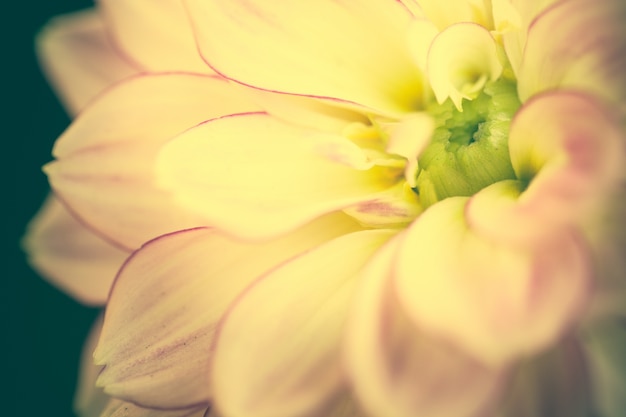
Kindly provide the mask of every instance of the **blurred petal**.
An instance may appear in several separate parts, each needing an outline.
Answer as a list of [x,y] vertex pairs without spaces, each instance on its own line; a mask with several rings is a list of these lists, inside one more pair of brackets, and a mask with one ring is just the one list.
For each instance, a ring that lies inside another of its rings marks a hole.
[[209,382],[208,372],[216,323],[234,298],[256,278],[273,266],[299,253],[344,233],[359,229],[348,216],[337,214],[319,220],[282,239],[257,245],[235,241],[207,229],[194,229],[178,232],[158,238],[145,245],[132,256],[121,271],[114,285],[107,308],[102,336],[94,356],[97,363],[106,365],[97,382],[109,394],[145,407],[172,408],[189,407],[205,403],[210,399],[212,388]]
[[211,373],[215,394],[215,406],[220,413],[230,417],[288,417],[315,416],[331,402],[342,384],[339,348],[345,319],[357,273],[367,260],[392,234],[385,230],[358,232],[340,237],[281,265],[264,276],[239,297],[219,327]]
[[211,69],[205,64],[197,50],[188,16],[181,0],[99,0],[98,3],[106,20],[108,29],[112,32],[114,42],[129,58],[149,71],[182,71],[202,73],[214,73]]
[[198,217],[178,207],[167,193],[155,187],[153,183],[154,162],[158,151],[165,141],[179,133],[207,119],[235,112],[257,108],[222,79],[195,75],[167,74],[139,76],[124,82],[109,90],[83,112],[57,142],[54,149],[56,160],[45,167],[51,185],[60,197],[80,219],[110,239],[127,248],[136,248],[144,242],[161,234],[203,224]]
[[69,113],[74,115],[107,86],[139,71],[135,67],[115,50],[107,37],[104,25],[99,14],[92,9],[55,18],[42,30],[37,39],[37,52],[43,68],[46,74]]
[[626,359],[626,326],[623,320],[596,324],[585,331],[583,339],[588,358],[593,390],[594,401],[603,417],[623,417],[626,406]]
[[589,217],[589,212],[603,206],[616,191],[624,177],[625,146],[622,126],[607,108],[594,98],[582,93],[562,91],[540,95],[527,102],[514,118],[510,132],[509,149],[514,170],[521,181],[501,182],[481,191],[471,199],[467,212],[468,220],[474,229],[496,240],[527,239],[550,234],[554,230]]
[[426,18],[435,24],[440,31],[451,25],[461,22],[471,22],[473,16],[471,6],[469,0],[448,0],[445,2],[438,0],[417,0]]
[[421,81],[417,70],[412,64],[403,38],[412,15],[398,2],[393,0],[375,0],[366,2],[321,0],[310,2],[293,2],[286,0],[278,0],[271,2],[234,0],[227,2],[216,0],[186,0],[201,53],[214,70],[235,81],[262,89],[300,95],[314,96],[358,104],[377,111],[396,113],[412,109],[421,92]]
[[265,114],[237,114],[214,120],[187,131],[168,143],[161,152],[157,167],[160,183],[166,189],[170,190],[181,205],[203,216],[207,223],[229,233],[248,239],[268,238],[287,232],[321,215],[361,202],[373,199],[373,195],[391,186],[395,179],[369,162],[361,149],[343,137],[288,125]]
[[130,253],[114,246],[102,239],[74,218],[54,197],[50,196],[35,218],[31,221],[23,243],[31,264],[43,276],[48,278],[50,282],[81,302],[88,305],[101,305],[106,302],[111,285],[118,270]]
[[554,347],[537,356],[521,361],[512,375],[512,380],[506,391],[503,402],[502,411],[496,415],[500,417],[556,416],[571,417],[590,417],[591,402],[589,393],[590,385],[586,359],[583,351],[578,341],[571,337],[567,337]]
[[537,93],[551,89],[576,88],[600,95],[623,107],[623,103],[626,96],[626,79],[623,72],[626,67],[626,30],[624,24],[626,17],[626,3],[621,0],[598,1],[594,0],[561,0],[543,11],[530,26],[518,77],[518,89],[521,100],[525,100]]
[[99,316],[93,325],[82,351],[80,363],[80,369],[74,401],[74,410],[79,417],[93,417],[100,416],[102,412],[106,407],[110,399],[103,391],[95,386],[95,382],[98,375],[102,368],[94,364],[92,353],[97,343],[102,327],[102,316]]
[[348,373],[357,397],[369,415],[391,417],[434,417],[451,416],[460,417],[477,416],[488,407],[499,390],[503,372],[497,369],[490,369],[454,346],[422,332],[411,323],[400,309],[390,287],[390,276],[393,272],[397,250],[403,243],[403,239],[396,239],[381,249],[367,265],[359,278],[359,283],[348,323],[345,356]]
[[459,23],[445,29],[434,38],[428,52],[427,63],[427,75],[438,102],[442,103],[449,97],[460,112],[463,98],[472,100],[480,93],[487,82],[496,80],[502,72],[503,67],[498,58],[497,45],[490,33],[482,26],[471,23]]
[[465,222],[464,215],[467,198],[450,198],[433,205],[419,217],[408,230],[398,258],[396,280],[397,295],[411,320],[426,331],[441,335],[486,362],[496,365],[505,364],[519,357],[536,353],[555,342],[581,313],[589,296],[591,275],[588,249],[580,237],[568,228],[523,246],[492,241],[472,231]]

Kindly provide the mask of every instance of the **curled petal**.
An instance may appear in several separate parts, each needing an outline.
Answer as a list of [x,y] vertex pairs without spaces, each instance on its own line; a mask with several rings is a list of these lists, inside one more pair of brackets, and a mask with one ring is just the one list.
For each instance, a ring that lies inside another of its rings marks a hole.
[[417,97],[421,94],[421,80],[406,51],[404,37],[411,15],[400,3],[392,0],[375,0],[366,2],[322,0],[296,3],[286,0],[277,0],[273,2],[233,0],[228,2],[216,0],[186,0],[201,53],[211,67],[230,79],[265,90],[320,97],[352,103],[386,113],[404,112],[413,108]]
[[167,139],[209,118],[257,108],[246,99],[222,79],[196,75],[171,73],[169,74],[143,75],[127,80],[110,89],[84,111],[56,142],[53,153],[58,160],[47,165],[44,169],[55,192],[80,219],[111,240],[123,247],[133,249],[150,239],[162,234],[203,224],[201,220],[177,206],[166,192],[156,188],[153,182],[154,161],[159,149]]
[[508,363],[522,356],[533,354],[554,343],[580,314],[588,299],[591,276],[588,250],[580,237],[567,228],[525,245],[493,241],[469,229],[465,222],[464,213],[467,199],[459,197],[441,201],[424,212],[408,230],[405,241],[400,249],[395,280],[398,297],[412,321],[426,330],[445,337],[487,363],[496,365]]
[[286,124],[265,114],[242,114],[213,120],[188,131],[168,143],[163,149],[158,160],[157,171],[161,185],[172,193],[182,205],[204,217],[207,223],[235,235],[249,239],[262,239],[285,233],[323,214],[374,198],[373,194],[387,189],[395,180],[370,163],[361,149],[348,140],[338,135],[330,135]]
[[359,277],[359,282],[348,322],[344,356],[349,376],[357,397],[369,415],[392,417],[435,417],[446,416],[465,417],[481,415],[491,404],[500,387],[504,373],[502,369],[490,368],[449,343],[433,337],[414,326],[399,307],[390,285],[398,248],[403,244],[403,239],[396,239],[381,249],[367,265]]
[[625,157],[624,136],[621,126],[601,102],[585,94],[573,92],[551,92],[536,97],[526,103],[513,120],[510,133],[509,146],[511,161],[517,177],[521,180],[498,183],[478,193],[469,204],[467,214],[472,227],[494,239],[531,239],[535,237],[550,234],[553,230],[583,219],[592,210],[597,210],[611,197],[624,177],[624,161]]
[[74,115],[107,86],[139,71],[114,49],[107,36],[101,17],[96,11],[87,10],[55,18],[42,30],[37,39],[37,52],[43,68],[48,78],[70,114]]
[[325,415],[322,411],[331,405],[343,383],[339,355],[344,322],[358,271],[377,248],[393,235],[384,229],[358,232],[340,237],[283,264],[269,272],[243,293],[226,315],[218,331],[211,373],[215,394],[215,405],[219,413],[232,417],[291,417]]
[[50,196],[38,214],[29,225],[27,234],[23,243],[28,254],[31,265],[58,287],[86,305],[101,305],[106,302],[111,285],[118,270],[130,253],[114,246],[102,239],[74,218],[54,197]]
[[98,378],[98,384],[104,387],[106,393],[142,406],[167,409],[191,407],[208,403],[212,390],[208,376],[215,326],[228,306],[253,280],[273,266],[288,258],[339,235],[359,229],[354,222],[341,213],[313,223],[282,239],[257,245],[235,241],[210,230],[192,229],[163,236],[146,244],[129,259],[116,279],[107,308],[101,337],[94,355],[97,363],[106,366]]
[[626,3],[619,0],[611,0],[598,2],[594,0],[561,0],[543,11],[530,26],[522,60],[518,75],[518,89],[521,100],[525,100],[533,95],[546,90],[569,88],[581,89],[610,99],[618,105],[622,106],[626,95],[626,81],[623,75],[626,67],[626,30],[623,25],[626,18]]
[[449,96],[459,111],[462,110],[462,100],[475,98],[487,82],[497,79],[502,72],[503,68],[499,60],[496,42],[489,32],[484,27],[471,23],[458,23],[447,28],[435,37],[428,52],[427,63],[427,75],[438,102],[442,104]]
[[210,74],[214,73],[203,61],[197,49],[186,11],[181,0],[127,0],[123,1],[111,0],[99,0],[98,4],[107,23],[107,27],[111,32],[114,43],[127,57],[145,69],[153,72],[164,71],[182,71]]

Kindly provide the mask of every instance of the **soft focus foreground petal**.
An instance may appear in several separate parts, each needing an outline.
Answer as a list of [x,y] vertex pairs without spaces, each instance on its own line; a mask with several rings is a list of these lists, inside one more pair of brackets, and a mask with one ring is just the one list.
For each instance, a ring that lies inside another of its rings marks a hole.
[[623,109],[626,95],[626,80],[624,73],[626,66],[626,2],[619,0],[598,1],[594,0],[562,0],[545,10],[537,18],[530,27],[522,61],[518,76],[518,89],[521,100],[525,100],[536,93],[550,89],[575,88],[585,90],[611,100]]
[[572,223],[579,223],[590,217],[589,214],[602,208],[616,192],[624,177],[625,146],[623,129],[609,109],[596,99],[580,92],[556,91],[536,96],[525,104],[515,117],[511,126],[509,141],[511,161],[517,177],[521,180],[497,183],[483,190],[471,199],[467,212],[468,220],[474,229],[495,239],[505,240],[537,238]]
[[147,244],[134,254],[121,271],[114,285],[107,308],[101,339],[94,355],[98,363],[106,365],[98,380],[108,394],[145,406],[171,408],[186,407],[208,401],[211,393],[207,374],[215,325],[234,298],[252,281],[277,263],[339,235],[358,230],[358,226],[346,215],[338,213],[307,225],[294,234],[260,245],[238,242],[206,229],[194,229],[163,236]]
[[265,275],[240,296],[227,313],[218,330],[211,373],[214,390],[214,405],[221,414],[231,417],[295,417],[325,415],[321,412],[332,404],[343,382],[339,347],[344,323],[358,271],[370,257],[393,233],[387,230],[371,230],[358,232],[342,236],[285,263]]
[[411,323],[400,308],[390,286],[398,248],[403,243],[403,239],[397,239],[384,246],[367,265],[359,277],[359,281],[347,327],[344,358],[352,386],[359,401],[369,415],[391,417],[462,417],[477,416],[489,406],[494,396],[498,392],[503,372],[498,369],[491,369],[449,343],[435,338],[423,332]]
[[560,341],[556,346],[541,354],[521,361],[512,373],[511,383],[506,387],[500,413],[495,414],[496,417],[553,417],[589,417],[596,414],[590,414],[591,407],[590,388],[591,387],[585,354],[579,342],[576,338],[569,336]]
[[348,140],[338,135],[331,135],[286,124],[266,114],[242,114],[213,120],[189,130],[165,145],[159,157],[157,171],[161,185],[172,193],[181,205],[202,215],[209,224],[229,233],[249,239],[267,238],[287,232],[321,215],[356,203],[373,199],[373,195],[391,186],[395,180],[385,169],[373,168],[361,149]]
[[56,286],[86,305],[101,305],[106,302],[111,285],[119,268],[130,253],[120,249],[103,240],[75,219],[54,197],[50,196],[34,219],[30,222],[23,244],[28,255],[30,264],[43,276]]
[[623,417],[626,406],[626,358],[626,325],[623,319],[601,323],[596,323],[585,330],[583,339],[588,359],[592,383],[594,401],[598,410],[603,417]]
[[200,50],[207,63],[215,70],[229,78],[262,89],[300,95],[323,97],[358,104],[377,111],[396,113],[412,109],[421,93],[421,81],[419,72],[411,62],[404,40],[405,34],[411,15],[399,2],[392,0],[377,0],[362,2],[354,0],[344,1],[320,0],[312,2],[277,0],[271,2],[256,0],[252,1],[186,0]]
[[423,213],[408,230],[406,238],[400,249],[395,280],[398,298],[413,322],[427,331],[439,334],[485,361],[495,365],[504,364],[521,356],[538,352],[557,340],[576,317],[580,315],[588,297],[591,276],[588,250],[580,237],[567,228],[523,246],[490,240],[471,230],[465,222],[464,213],[467,199],[458,197],[441,201]]
[[116,46],[133,61],[150,71],[180,71],[204,73],[214,73],[204,62],[197,49],[194,39],[190,22],[181,0],[97,0]]
[[132,64],[124,59],[113,47],[108,39],[101,17],[96,11],[88,10],[55,18],[42,30],[37,39],[37,50],[39,59],[46,75],[69,113],[74,115],[107,86],[139,71]]
[[427,75],[438,102],[442,103],[449,97],[460,112],[462,108],[462,99],[472,100],[478,95],[486,83],[497,79],[502,72],[503,68],[499,60],[496,42],[488,30],[481,26],[473,23],[458,23],[447,28],[434,38],[428,52],[427,61]]
[[136,248],[144,242],[158,235],[203,224],[197,217],[179,208],[166,192],[156,188],[153,183],[154,160],[159,149],[167,139],[209,118],[240,111],[255,110],[255,106],[223,80],[218,78],[187,74],[160,74],[139,76],[126,81],[110,89],[84,111],[58,140],[53,152],[57,160],[45,167],[51,185],[60,197],[84,222],[123,247]]

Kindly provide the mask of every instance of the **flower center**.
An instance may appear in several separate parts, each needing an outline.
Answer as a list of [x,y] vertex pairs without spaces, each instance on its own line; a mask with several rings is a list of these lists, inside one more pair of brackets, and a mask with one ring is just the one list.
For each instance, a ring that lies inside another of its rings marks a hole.
[[454,196],[470,196],[489,185],[502,180],[516,178],[510,159],[508,145],[508,135],[511,119],[521,104],[517,96],[516,87],[514,82],[502,78],[496,81],[487,83],[481,93],[473,100],[464,102],[462,111],[458,110],[449,99],[442,104],[432,103],[427,109],[435,121],[435,128],[430,143],[417,160],[419,167],[416,174],[416,185],[413,190],[419,195],[422,205],[426,207],[446,198]]

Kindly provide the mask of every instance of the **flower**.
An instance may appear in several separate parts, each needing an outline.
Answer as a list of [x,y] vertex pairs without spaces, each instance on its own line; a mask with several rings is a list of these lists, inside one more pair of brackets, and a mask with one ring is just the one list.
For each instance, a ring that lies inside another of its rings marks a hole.
[[100,0],[96,10],[62,18],[48,26],[41,38],[43,63],[71,114],[78,114],[54,146],[54,161],[45,167],[54,195],[31,225],[25,244],[34,267],[83,302],[107,306],[87,345],[76,404],[80,415],[271,417],[336,416],[619,416],[625,407],[626,373],[621,353],[626,349],[623,210],[626,39],[621,19],[626,16],[624,2],[580,0],[545,1],[319,0],[315,2],[219,0]]

